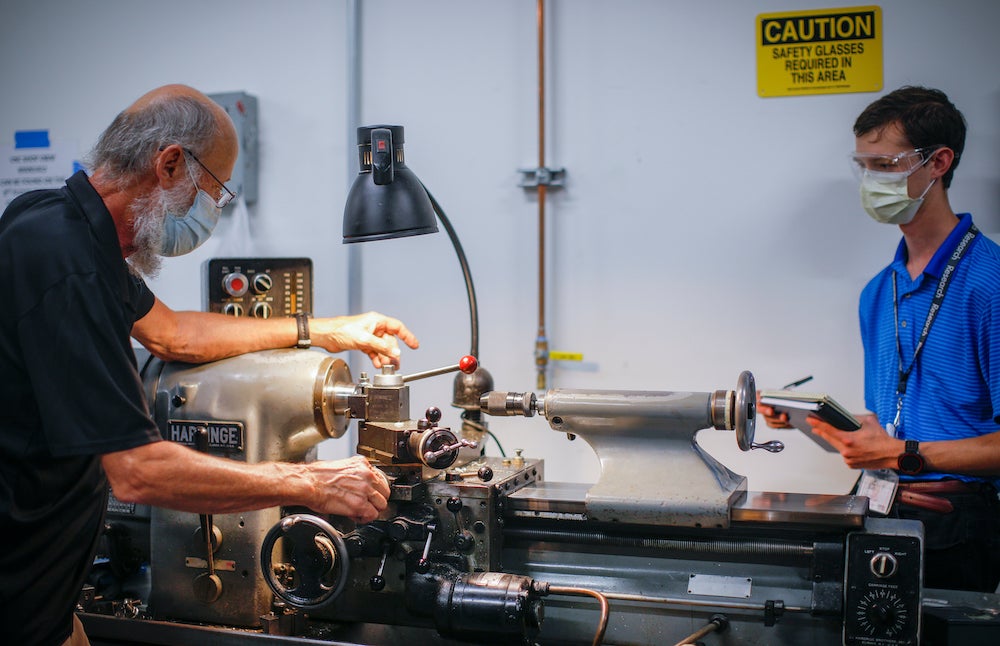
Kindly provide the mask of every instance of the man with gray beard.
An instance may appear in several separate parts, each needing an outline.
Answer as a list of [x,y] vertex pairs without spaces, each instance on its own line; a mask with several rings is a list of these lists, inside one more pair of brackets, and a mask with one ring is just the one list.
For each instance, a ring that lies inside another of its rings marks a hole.
[[127,260],[130,269],[133,273],[149,278],[157,277],[162,264],[162,251],[164,236],[164,225],[168,213],[184,213],[191,201],[190,187],[180,182],[177,186],[168,189],[158,188],[151,194],[137,197],[128,208],[129,213],[135,223],[135,233],[134,250]]
[[399,361],[397,338],[415,349],[418,341],[400,321],[372,312],[356,316],[312,319],[241,319],[205,312],[174,312],[155,297],[142,279],[158,272],[161,256],[188,253],[210,236],[222,208],[235,195],[226,187],[237,156],[237,134],[226,112],[199,91],[173,84],[150,91],[120,114],[102,135],[91,156],[92,173],[77,172],[61,189],[30,192],[15,199],[0,218],[0,273],[8,289],[0,313],[0,624],[5,643],[51,645],[88,643],[73,610],[101,532],[109,482],[120,500],[199,513],[230,513],[283,505],[296,505],[369,523],[386,507],[389,490],[386,479],[363,458],[306,463],[246,463],[214,457],[162,439],[148,409],[129,336],[134,337],[159,359],[201,363],[252,351],[303,345],[303,326],[311,344],[333,352],[355,349],[368,353],[376,367]]

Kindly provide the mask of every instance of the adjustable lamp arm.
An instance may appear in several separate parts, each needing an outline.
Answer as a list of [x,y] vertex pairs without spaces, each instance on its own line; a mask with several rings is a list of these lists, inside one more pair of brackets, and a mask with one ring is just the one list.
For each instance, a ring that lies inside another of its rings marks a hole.
[[431,203],[433,209],[446,231],[453,245],[460,264],[468,296],[471,327],[471,345],[470,354],[474,357],[478,358],[479,335],[478,308],[474,285],[463,248],[452,225],[437,201],[426,187],[421,183]]

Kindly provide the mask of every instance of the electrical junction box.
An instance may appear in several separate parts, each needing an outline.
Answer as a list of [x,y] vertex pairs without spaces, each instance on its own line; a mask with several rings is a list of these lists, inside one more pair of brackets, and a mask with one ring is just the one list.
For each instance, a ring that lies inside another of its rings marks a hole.
[[244,92],[239,91],[222,93],[208,94],[210,98],[223,107],[232,119],[238,136],[239,152],[234,169],[232,179],[229,184],[246,204],[254,204],[258,197],[258,102],[256,97]]

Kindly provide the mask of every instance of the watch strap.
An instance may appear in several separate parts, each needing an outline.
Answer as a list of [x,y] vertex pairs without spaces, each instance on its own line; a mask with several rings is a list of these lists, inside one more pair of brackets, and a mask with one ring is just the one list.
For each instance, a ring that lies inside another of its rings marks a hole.
[[298,340],[295,347],[302,349],[307,349],[311,347],[311,341],[308,322],[308,314],[301,312],[295,314],[298,336]]
[[914,475],[921,473],[924,469],[925,463],[923,456],[919,452],[919,441],[913,440],[906,440],[904,446],[904,452],[897,458],[897,467],[901,474]]

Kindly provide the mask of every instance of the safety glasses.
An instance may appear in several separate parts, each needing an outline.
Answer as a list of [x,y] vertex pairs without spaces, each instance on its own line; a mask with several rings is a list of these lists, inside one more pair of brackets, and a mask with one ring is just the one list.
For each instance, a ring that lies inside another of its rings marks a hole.
[[851,169],[859,180],[866,175],[891,179],[908,176],[917,170],[933,157],[933,153],[945,146],[935,145],[892,154],[851,152],[849,156]]

